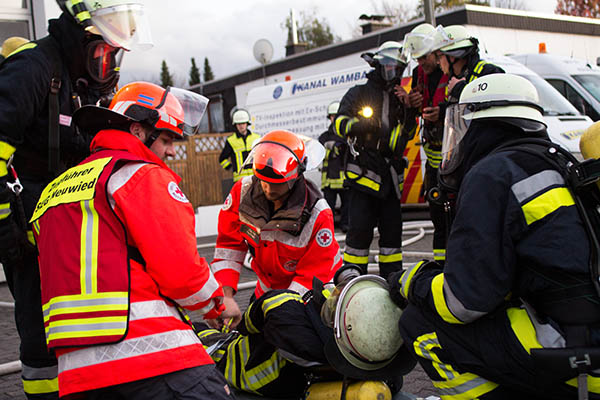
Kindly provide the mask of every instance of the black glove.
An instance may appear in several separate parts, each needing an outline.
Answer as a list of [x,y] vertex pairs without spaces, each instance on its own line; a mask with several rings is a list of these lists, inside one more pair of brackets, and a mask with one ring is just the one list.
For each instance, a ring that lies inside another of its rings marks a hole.
[[26,236],[26,232],[19,228],[17,221],[18,216],[14,213],[14,207],[10,206],[15,204],[16,196],[14,192],[7,186],[8,178],[6,174],[5,176],[0,177],[0,262],[6,263],[20,258],[22,251],[22,238]]
[[361,118],[357,118],[355,122],[351,126],[348,136],[351,137],[363,138],[370,134],[372,134],[375,127],[375,124],[369,119]]
[[389,287],[389,291],[392,301],[402,309],[407,308],[408,302],[401,293],[401,278],[404,272],[405,271],[398,271],[392,273],[388,276],[387,280]]

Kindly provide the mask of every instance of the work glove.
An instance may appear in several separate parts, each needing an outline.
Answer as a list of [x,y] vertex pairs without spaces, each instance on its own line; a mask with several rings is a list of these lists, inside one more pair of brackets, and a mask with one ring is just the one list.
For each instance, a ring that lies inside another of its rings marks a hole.
[[406,307],[409,302],[414,302],[413,293],[413,283],[419,275],[423,273],[424,271],[433,269],[442,270],[442,266],[434,261],[422,260],[415,265],[409,268],[405,271],[398,271],[393,273],[388,276],[388,281],[390,296],[396,305],[397,304],[402,309]]
[[359,138],[363,138],[370,134],[372,134],[375,128],[375,124],[372,118],[368,119],[362,118],[355,118],[350,121],[351,125],[348,136],[352,138],[355,137]]
[[[22,254],[23,242],[23,238],[26,238],[26,234],[17,222],[17,217],[11,208],[11,204],[15,204],[16,195],[8,185],[8,174],[0,176],[0,262],[9,263],[20,258]],[[4,162],[2,159],[0,163]]]

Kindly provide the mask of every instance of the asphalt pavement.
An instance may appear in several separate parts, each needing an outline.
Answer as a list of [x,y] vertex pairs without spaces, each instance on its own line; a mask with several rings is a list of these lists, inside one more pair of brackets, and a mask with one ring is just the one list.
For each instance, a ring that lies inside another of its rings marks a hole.
[[[10,308],[0,307],[0,365],[18,360],[19,348],[19,341],[14,322],[14,310]],[[425,234],[421,239],[418,230],[412,229],[403,236],[403,241],[416,241],[404,247],[404,260],[406,264],[413,263],[425,257],[420,253],[431,252],[432,247],[432,234]],[[421,398],[436,398],[431,396],[437,396],[437,392],[422,369],[418,366],[404,378],[404,385],[402,390]],[[0,376],[0,400],[27,400],[22,390],[20,371]],[[208,260],[212,260],[214,248],[210,243],[214,243],[214,238],[205,238],[199,241],[199,253]],[[252,293],[252,289],[239,291],[236,295],[238,303],[242,307],[248,304],[248,300]],[[6,283],[0,283],[0,302],[13,302],[12,298]],[[254,280],[255,276],[251,271],[244,268],[241,280],[243,282]],[[426,214],[421,211],[406,214],[408,220],[423,218]],[[377,241],[375,237],[371,249],[377,249]],[[336,232],[336,237],[341,236],[342,232]],[[339,244],[343,249],[343,240]],[[417,253],[412,255],[407,251]],[[432,258],[431,254],[428,258]]]

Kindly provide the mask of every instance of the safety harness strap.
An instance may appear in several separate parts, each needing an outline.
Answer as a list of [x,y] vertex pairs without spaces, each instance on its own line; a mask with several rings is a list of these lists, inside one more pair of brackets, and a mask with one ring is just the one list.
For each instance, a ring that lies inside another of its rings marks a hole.
[[59,101],[58,96],[62,84],[61,80],[62,60],[57,56],[58,50],[57,45],[52,37],[48,36],[37,41],[40,48],[50,60],[52,68],[52,77],[50,82],[50,86],[48,100],[48,171],[54,176],[58,175],[61,171],[60,160],[60,146],[59,109]]

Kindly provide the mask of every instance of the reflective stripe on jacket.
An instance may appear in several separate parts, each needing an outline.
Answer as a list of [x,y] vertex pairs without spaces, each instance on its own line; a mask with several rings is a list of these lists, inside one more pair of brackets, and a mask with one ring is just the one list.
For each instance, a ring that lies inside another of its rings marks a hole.
[[247,136],[242,136],[236,132],[228,137],[226,142],[226,146],[223,150],[219,159],[220,163],[224,169],[226,169],[231,166],[233,173],[233,180],[236,182],[245,176],[253,175],[252,169],[251,165],[242,168],[243,163],[251,150],[255,141],[260,138],[260,135],[248,131]]
[[[182,316],[180,309],[198,310],[208,318],[217,317],[215,306],[221,303],[222,291],[206,262],[197,254],[193,208],[176,183],[181,179],[131,134],[113,130],[98,132],[92,144],[92,150],[98,150],[92,157],[101,158],[116,152],[107,149],[125,150],[137,158],[152,162],[129,162],[111,174],[104,191],[96,185],[94,204],[107,203],[112,208],[106,216],[101,210],[97,212],[98,219],[112,217],[126,236],[128,245],[138,249],[143,261],[136,257],[129,259],[130,287],[128,291],[129,305],[127,331],[123,340],[117,343],[83,347],[56,348],[59,365],[59,387],[61,396],[148,378],[188,368],[212,363],[192,329]],[[81,220],[75,221],[50,219],[50,209],[36,227],[42,243],[40,250],[42,277],[51,257],[69,257],[60,251],[61,245],[49,252],[45,235],[56,230],[53,225],[61,226],[61,237],[77,236],[82,229]],[[80,262],[102,260],[97,253],[107,236],[100,235],[89,252],[75,252],[91,256]],[[61,273],[65,286],[80,288],[83,284],[78,273],[71,279]],[[98,272],[98,289],[102,290],[110,279]],[[125,245],[110,241],[117,246],[120,257],[126,257]],[[43,284],[42,293],[47,289]]]

